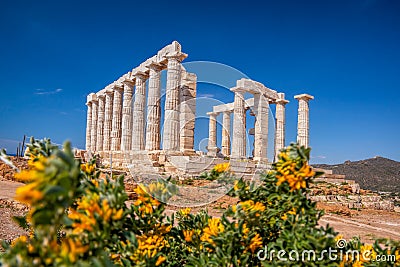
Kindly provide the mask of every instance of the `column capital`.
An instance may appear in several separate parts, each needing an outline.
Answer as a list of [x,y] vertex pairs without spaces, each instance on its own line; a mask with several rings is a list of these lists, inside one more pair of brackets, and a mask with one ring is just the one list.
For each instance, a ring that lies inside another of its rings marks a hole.
[[274,102],[277,104],[279,104],[286,105],[288,102],[289,104],[289,101],[284,99],[278,99]]
[[150,76],[146,73],[144,72],[138,71],[133,74],[133,76],[137,79],[141,79],[139,80],[146,81],[148,78]]
[[86,105],[92,104],[92,102],[97,101],[97,97],[95,93],[90,93],[87,97],[87,101]]
[[164,57],[168,59],[166,60],[174,59],[178,60],[180,62],[184,60],[184,59],[188,57],[189,56],[185,53],[177,51],[178,52],[175,52],[171,54],[168,54]]
[[156,62],[152,62],[144,66],[146,67],[157,72],[158,72],[164,69],[166,66],[160,63]]
[[123,85],[126,86],[124,85],[132,87],[135,86],[135,80],[126,80],[121,83],[125,84]]
[[104,99],[105,97],[105,93],[98,93],[97,95],[96,93],[97,99],[102,99],[100,98]]
[[122,90],[123,88],[123,83],[119,81],[115,81],[112,85],[112,88],[114,88],[114,90]]
[[245,88],[239,87],[234,87],[229,90],[235,93],[242,94],[242,95],[247,92]]
[[104,92],[105,95],[113,95],[113,92],[115,92],[111,89],[106,89]]
[[315,97],[308,94],[301,94],[299,95],[295,95],[294,98],[298,100],[304,100],[306,101],[311,100],[315,99],[313,98]]
[[219,114],[219,112],[207,112],[206,114],[209,116],[218,116]]

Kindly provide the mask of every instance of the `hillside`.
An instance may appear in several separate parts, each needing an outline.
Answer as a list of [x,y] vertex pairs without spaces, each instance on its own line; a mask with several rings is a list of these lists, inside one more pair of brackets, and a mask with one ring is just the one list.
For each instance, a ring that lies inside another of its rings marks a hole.
[[394,192],[400,193],[400,162],[381,157],[373,157],[375,158],[351,162],[353,161],[347,161],[341,164],[330,165],[326,164],[313,164],[314,167],[333,170],[333,174],[342,174],[346,175],[346,179],[354,180],[359,183],[361,188],[375,191]]

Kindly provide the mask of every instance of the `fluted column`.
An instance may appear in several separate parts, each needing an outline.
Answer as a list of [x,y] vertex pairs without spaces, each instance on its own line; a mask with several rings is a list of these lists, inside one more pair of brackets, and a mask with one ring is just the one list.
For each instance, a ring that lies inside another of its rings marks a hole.
[[246,113],[245,109],[244,92],[239,91],[230,89],[235,92],[234,103],[234,112],[233,129],[233,133],[231,153],[231,158],[246,158],[246,130],[245,119]]
[[112,130],[111,133],[111,149],[112,151],[116,151],[120,150],[121,144],[121,128],[122,124],[121,120],[122,114],[122,106],[123,88],[122,84],[115,84],[114,87],[113,108]]
[[224,156],[230,156],[230,134],[231,122],[230,124],[231,116],[231,112],[230,111],[227,111],[223,112],[223,120],[222,139],[222,149],[221,151]]
[[285,105],[290,101],[288,101],[284,99],[285,97],[284,93],[278,93],[279,98],[276,102],[276,127],[275,138],[275,162],[278,158],[279,153],[285,146]]
[[212,112],[208,112],[207,115],[209,115],[209,133],[208,144],[207,148],[208,152],[207,155],[212,156],[216,156],[217,152],[217,138],[216,134],[217,128],[216,118],[218,114],[219,113]]
[[103,151],[103,145],[104,127],[105,107],[105,96],[104,94],[100,94],[97,96],[98,100],[98,116],[97,131],[96,150],[97,151]]
[[87,110],[87,116],[86,133],[86,149],[87,151],[91,150],[91,136],[92,118],[92,104],[90,101],[89,94],[87,98],[87,102],[86,104],[88,109]]
[[153,63],[148,66],[149,70],[149,76],[147,104],[147,119],[146,138],[146,142],[145,149],[149,151],[158,150],[160,149],[160,131],[161,113],[160,92],[161,88],[160,77],[160,71],[162,70],[162,66],[156,63]]
[[110,151],[111,149],[111,134],[112,128],[113,108],[113,97],[114,93],[113,90],[107,89],[105,92],[105,118],[104,122],[103,143],[103,150],[106,151]]
[[122,131],[121,150],[124,151],[131,150],[132,142],[132,98],[133,94],[134,82],[130,80],[125,80],[123,83],[124,89],[123,98],[122,121]]
[[297,140],[298,144],[305,147],[309,147],[309,105],[308,101],[315,98],[313,96],[306,94],[302,94],[300,95],[295,95],[297,96],[293,97],[299,101],[298,114]]
[[179,105],[180,99],[179,100],[180,95],[179,91],[180,83],[181,61],[186,55],[182,53],[175,53],[177,54],[167,56],[168,61],[167,70],[167,83],[166,90],[165,111],[164,115],[163,138],[163,150],[170,151],[178,151],[180,143],[179,139],[180,135],[179,131],[180,129]]
[[190,155],[194,153],[194,134],[196,114],[196,99],[197,81],[197,77],[194,73],[190,73],[183,71],[181,75],[180,104],[180,151],[184,153],[184,155]]
[[94,95],[93,93],[91,103],[92,101],[92,118],[91,137],[91,143],[90,150],[92,151],[96,151],[97,134],[97,130],[98,112],[98,101],[95,93]]
[[254,160],[263,161],[267,161],[268,132],[268,121],[269,105],[267,97],[257,92],[254,96],[254,103],[255,117],[256,115],[255,122],[255,126],[254,149]]
[[144,73],[137,73],[134,75],[136,79],[135,99],[133,113],[133,123],[132,129],[133,127],[132,140],[132,150],[145,150],[145,116],[146,94],[146,83],[147,75]]

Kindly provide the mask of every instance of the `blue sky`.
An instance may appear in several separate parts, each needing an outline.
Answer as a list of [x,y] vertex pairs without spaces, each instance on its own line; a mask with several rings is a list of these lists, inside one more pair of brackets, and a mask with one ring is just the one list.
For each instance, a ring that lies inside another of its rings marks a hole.
[[[72,140],[74,146],[84,148],[86,115],[86,94],[99,90],[152,55],[159,49],[174,40],[178,40],[189,57],[186,61],[204,60],[218,62],[234,67],[253,79],[286,94],[287,99],[291,101],[287,107],[287,143],[296,139],[297,104],[292,96],[305,92],[316,96],[310,104],[312,162],[331,163],[368,158],[378,155],[400,161],[399,123],[400,75],[400,2],[380,0],[312,1],[231,1],[227,2],[201,1],[106,1],[0,1],[0,86],[1,94],[0,117],[0,147],[6,147],[12,154],[24,134],[41,137],[51,137],[54,142],[61,143],[66,139]],[[233,97],[228,91],[199,86],[199,94],[212,95],[224,102],[232,101]]]

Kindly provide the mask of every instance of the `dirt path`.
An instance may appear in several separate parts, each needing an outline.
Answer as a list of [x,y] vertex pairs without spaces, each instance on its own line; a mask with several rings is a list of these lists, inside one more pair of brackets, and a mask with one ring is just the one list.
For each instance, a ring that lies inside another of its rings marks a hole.
[[373,241],[376,238],[388,238],[396,240],[400,240],[400,214],[393,212],[370,210],[363,210],[351,217],[345,217],[337,215],[329,214],[324,215],[319,221],[320,225],[326,225],[328,224],[341,234],[343,235],[345,239],[350,239],[355,236],[359,236],[362,241],[369,242]]
[[19,187],[25,184],[22,183],[4,180],[0,180],[0,199],[13,199],[15,194],[15,190]]

